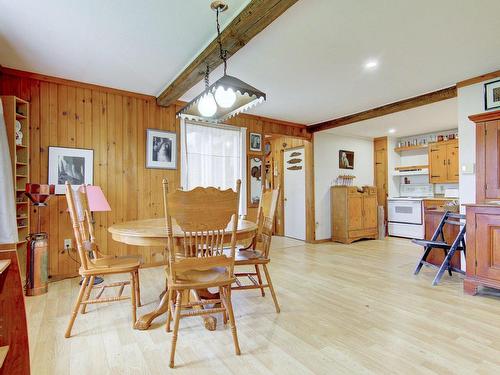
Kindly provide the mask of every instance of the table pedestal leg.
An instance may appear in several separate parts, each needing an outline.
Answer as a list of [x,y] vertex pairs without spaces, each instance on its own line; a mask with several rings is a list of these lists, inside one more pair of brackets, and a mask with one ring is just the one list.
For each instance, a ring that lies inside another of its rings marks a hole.
[[151,325],[152,321],[161,315],[167,312],[168,308],[167,301],[168,293],[163,292],[159,305],[155,309],[155,310],[140,317],[136,322],[134,328],[140,330],[147,330]]
[[[214,331],[216,330],[217,320],[214,316],[208,315],[202,315],[201,317],[204,323],[205,328],[210,331]],[[199,301],[201,300],[197,290],[191,290],[190,293],[190,299],[191,297],[193,301]],[[203,309],[203,306],[195,306],[192,308],[197,309]],[[208,290],[207,291],[209,294]]]

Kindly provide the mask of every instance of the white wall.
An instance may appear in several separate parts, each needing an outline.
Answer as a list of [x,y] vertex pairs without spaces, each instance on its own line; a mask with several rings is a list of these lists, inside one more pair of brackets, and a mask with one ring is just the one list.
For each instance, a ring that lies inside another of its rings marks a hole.
[[[476,185],[475,164],[476,160],[476,149],[475,124],[467,118],[471,115],[485,112],[484,105],[484,83],[499,79],[497,78],[491,80],[464,87],[458,89],[458,119],[459,145],[460,173],[459,185],[460,193],[460,204],[475,203]],[[463,171],[464,167],[474,172],[472,173]],[[463,205],[461,209],[464,213]]]
[[[315,209],[316,231],[316,240],[327,239],[331,238],[330,188],[339,174],[350,174],[356,176],[354,184],[358,186],[369,185],[374,185],[373,140],[364,138],[358,138],[334,135],[326,132],[318,132],[314,134],[314,165],[315,187]],[[339,162],[338,158],[339,150],[346,150],[354,152],[354,170],[338,169]]]

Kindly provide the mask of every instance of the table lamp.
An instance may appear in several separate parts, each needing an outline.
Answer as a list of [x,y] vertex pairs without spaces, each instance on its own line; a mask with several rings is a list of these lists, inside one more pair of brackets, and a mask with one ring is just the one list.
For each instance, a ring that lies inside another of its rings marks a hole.
[[[111,208],[102,190],[99,186],[90,185],[85,186],[86,190],[88,203],[91,214],[91,224],[94,225],[95,223],[93,212],[102,212],[111,211]],[[94,285],[99,284],[103,282],[103,278],[99,277],[95,277],[94,281]],[[78,190],[83,191],[83,186],[80,186]],[[92,253],[89,254],[92,256]]]

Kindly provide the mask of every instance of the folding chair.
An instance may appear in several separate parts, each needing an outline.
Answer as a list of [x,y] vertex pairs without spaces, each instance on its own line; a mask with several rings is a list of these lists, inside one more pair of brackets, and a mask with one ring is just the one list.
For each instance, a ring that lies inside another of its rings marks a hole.
[[[415,276],[419,273],[423,265],[439,268],[432,284],[434,286],[438,284],[442,277],[444,272],[448,270],[449,275],[452,276],[452,271],[463,274],[465,273],[461,270],[456,268],[451,265],[451,260],[456,251],[463,251],[466,255],[466,246],[464,237],[466,232],[465,215],[448,212],[446,212],[441,219],[439,224],[432,237],[431,240],[427,240],[413,239],[412,242],[424,247],[424,252],[414,272]],[[440,267],[430,263],[426,260],[432,249],[442,249],[445,256],[443,261]],[[461,227],[458,234],[451,244],[447,243],[445,238],[443,229],[445,225],[457,225]]]

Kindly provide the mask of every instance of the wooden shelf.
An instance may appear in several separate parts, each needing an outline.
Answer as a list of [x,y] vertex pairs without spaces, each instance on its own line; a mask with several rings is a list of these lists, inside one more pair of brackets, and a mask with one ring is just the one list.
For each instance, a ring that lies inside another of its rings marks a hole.
[[23,229],[28,227],[28,225],[23,225],[16,227],[19,229]]
[[421,169],[429,168],[429,165],[415,165],[413,166],[405,166],[395,167],[395,170],[402,171],[411,171]]
[[28,164],[24,162],[22,162],[16,161],[16,166],[27,166]]
[[29,177],[27,175],[17,174],[16,175],[16,179],[27,178]]
[[28,204],[28,201],[24,201],[20,202],[16,202],[16,205],[23,205]]
[[16,144],[16,149],[28,148],[28,146],[26,145],[20,144],[22,145]]
[[426,143],[425,145],[408,146],[398,147],[397,147],[393,150],[396,152],[408,151],[417,150],[423,150],[428,148],[428,146]]
[[22,120],[27,119],[27,116],[26,116],[22,114],[16,113],[16,119],[18,120]]

